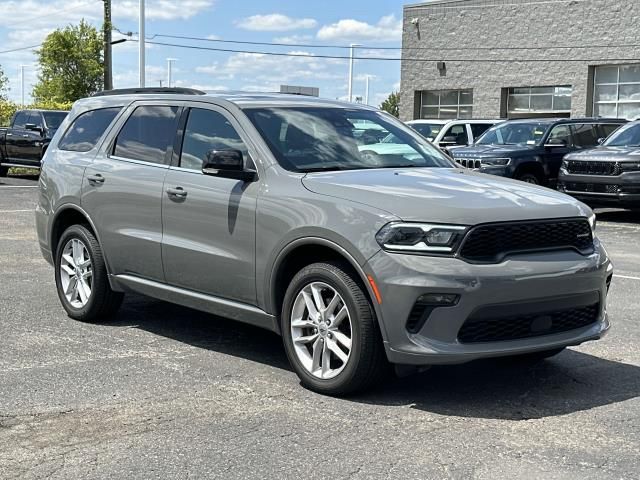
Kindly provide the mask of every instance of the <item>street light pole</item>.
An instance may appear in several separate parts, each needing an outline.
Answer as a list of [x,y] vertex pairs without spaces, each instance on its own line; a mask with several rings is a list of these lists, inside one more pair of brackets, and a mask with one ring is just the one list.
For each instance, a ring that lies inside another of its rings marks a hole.
[[350,44],[349,68],[348,89],[348,101],[351,102],[353,101],[352,95],[353,87],[353,76],[354,58],[353,60],[354,54],[354,47],[361,46],[357,44]]
[[369,92],[370,80],[371,76],[370,75],[366,75],[365,80],[366,80],[365,87],[365,104],[368,105],[369,103]]
[[139,68],[139,87],[144,89],[145,85],[145,0],[139,0]]
[[171,89],[172,79],[172,66],[173,62],[177,60],[176,58],[167,58],[167,87]]
[[25,89],[24,74],[24,70],[27,65],[20,65],[21,75],[21,107],[24,108],[25,104]]

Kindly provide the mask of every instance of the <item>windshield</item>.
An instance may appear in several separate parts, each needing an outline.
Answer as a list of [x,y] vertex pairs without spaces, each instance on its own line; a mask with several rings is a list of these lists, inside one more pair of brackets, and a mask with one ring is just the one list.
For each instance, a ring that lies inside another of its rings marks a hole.
[[44,117],[47,127],[51,129],[57,129],[65,118],[66,118],[67,114],[66,112],[62,112],[44,111],[42,113]]
[[287,170],[302,172],[380,168],[421,167],[454,167],[451,161],[436,148],[412,134],[402,123],[379,112],[363,109],[316,107],[283,107],[279,108],[249,108],[244,111],[270,148],[280,165]]
[[547,123],[534,122],[528,123],[516,122],[514,123],[506,123],[495,126],[488,130],[477,140],[476,144],[485,145],[538,145],[541,141],[548,127]]
[[444,125],[441,124],[417,123],[408,124],[410,127],[428,139],[433,141]]
[[610,135],[603,145],[608,146],[631,146],[636,147],[640,146],[640,123],[634,123],[623,126]]

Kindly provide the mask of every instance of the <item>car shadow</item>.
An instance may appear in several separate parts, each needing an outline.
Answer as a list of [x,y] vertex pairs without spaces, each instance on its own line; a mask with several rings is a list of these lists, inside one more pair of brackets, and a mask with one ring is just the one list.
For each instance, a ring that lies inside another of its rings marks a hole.
[[619,223],[633,223],[640,224],[640,211],[622,210],[613,210],[609,209],[603,210],[596,209],[596,215],[598,221],[614,222]]
[[276,334],[260,328],[178,305],[128,293],[124,302],[116,317],[107,325],[122,327],[136,328],[200,348],[218,352],[261,363],[277,368],[291,370],[283,348],[281,338]]
[[[381,379],[374,391],[348,398],[347,401],[389,406],[409,406],[414,409],[442,415],[489,419],[522,420],[564,415],[620,402],[640,396],[640,367],[622,363],[569,349],[556,356],[533,366],[507,359],[492,359],[451,366],[435,366],[423,373],[403,378]],[[291,371],[279,335],[255,327],[176,305],[135,295],[128,295],[122,308],[111,326],[137,328],[197,347]]]

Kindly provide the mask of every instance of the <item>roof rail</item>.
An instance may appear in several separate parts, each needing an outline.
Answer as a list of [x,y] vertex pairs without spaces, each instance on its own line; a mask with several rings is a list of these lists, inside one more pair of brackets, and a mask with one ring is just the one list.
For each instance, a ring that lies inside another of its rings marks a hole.
[[166,87],[148,87],[144,88],[130,88],[107,90],[94,93],[92,97],[116,95],[146,94],[172,94],[195,95],[204,95],[207,93],[200,90],[189,88],[174,87],[170,88]]

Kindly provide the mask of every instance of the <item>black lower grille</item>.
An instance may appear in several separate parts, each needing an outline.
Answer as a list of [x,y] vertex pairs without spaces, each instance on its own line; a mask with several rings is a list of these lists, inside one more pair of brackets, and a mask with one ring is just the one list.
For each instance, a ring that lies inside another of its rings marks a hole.
[[591,175],[616,176],[622,173],[621,167],[619,162],[589,161],[585,161],[569,160],[566,167],[568,172],[572,174]]
[[596,303],[591,305],[575,308],[557,310],[548,312],[522,315],[517,315],[499,318],[469,318],[463,325],[458,334],[458,340],[462,343],[476,343],[515,340],[564,332],[588,326],[596,322],[599,316],[600,304]]
[[586,219],[567,219],[501,223],[481,225],[471,229],[465,238],[460,250],[460,257],[473,262],[485,263],[498,262],[506,255],[510,253],[555,249],[572,248],[584,254],[592,253],[593,249],[593,239],[590,225]]
[[455,160],[466,168],[474,169],[478,169],[482,167],[482,161],[479,159],[474,159],[470,158],[470,159],[459,158]]
[[620,192],[620,185],[616,184],[605,184],[583,183],[576,183],[573,182],[564,184],[565,190],[570,192],[599,193],[607,193],[614,194]]

